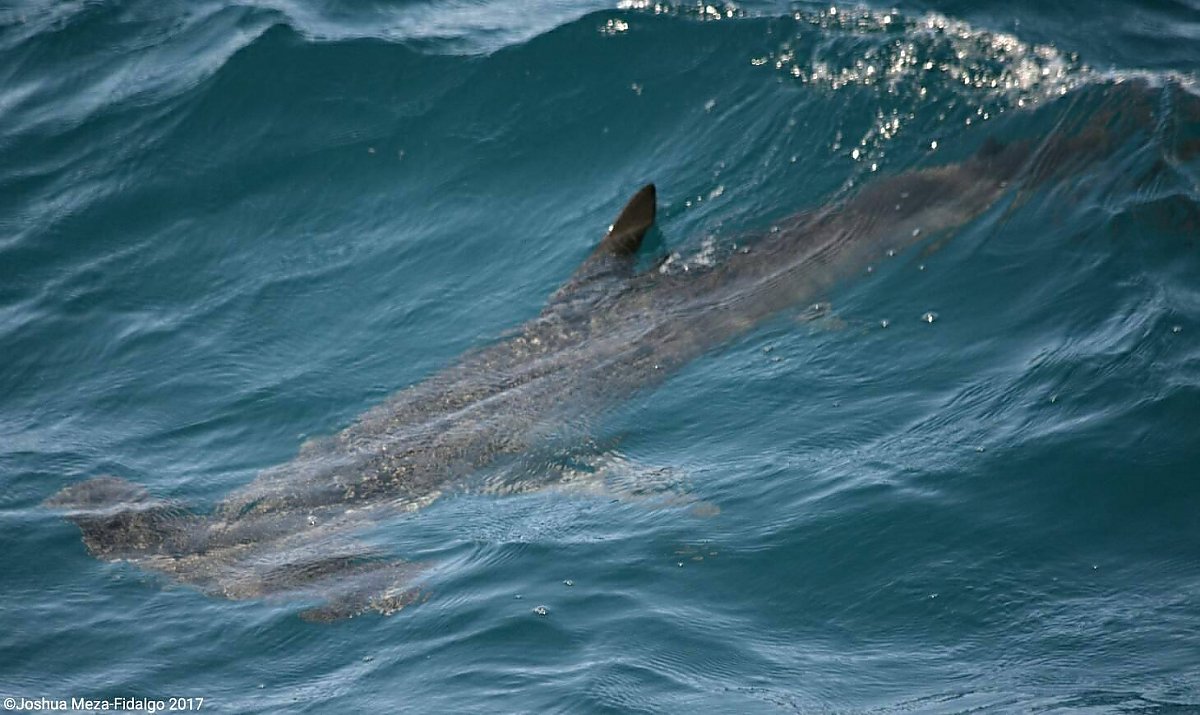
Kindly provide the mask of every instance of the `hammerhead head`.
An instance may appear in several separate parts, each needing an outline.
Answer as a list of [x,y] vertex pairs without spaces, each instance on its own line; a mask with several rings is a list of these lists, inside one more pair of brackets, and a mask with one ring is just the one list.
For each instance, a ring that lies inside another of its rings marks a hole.
[[454,364],[385,400],[334,436],[304,444],[292,461],[267,469],[204,514],[149,495],[145,489],[115,476],[101,476],[64,488],[46,501],[80,527],[87,550],[102,561],[126,560],[212,594],[235,599],[273,597],[320,601],[302,616],[323,621],[371,611],[392,612],[422,598],[419,565],[388,559],[352,537],[383,516],[423,507],[468,482],[471,474],[501,459],[533,450],[566,424],[578,424],[604,406],[658,382],[691,359],[748,331],[780,311],[817,302],[839,283],[930,237],[944,237],[990,208],[1004,195],[1015,195],[1109,155],[1126,136],[1151,124],[1153,91],[1127,83],[1107,86],[1103,103],[1089,118],[1039,140],[991,141],[963,162],[918,169],[866,184],[855,193],[780,221],[756,238],[728,246],[714,264],[674,272],[660,265],[639,271],[638,250],[656,215],[656,188],[648,183],[633,195],[600,242],[537,315],[505,339],[465,355]]

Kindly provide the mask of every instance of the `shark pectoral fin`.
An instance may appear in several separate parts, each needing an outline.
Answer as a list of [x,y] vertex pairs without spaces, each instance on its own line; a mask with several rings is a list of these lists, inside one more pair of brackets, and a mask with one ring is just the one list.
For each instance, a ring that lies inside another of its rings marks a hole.
[[[687,473],[670,466],[649,466],[631,459],[616,449],[580,450],[562,455],[556,464],[542,464],[536,485],[517,483],[509,486],[512,492],[554,491],[566,494],[597,496],[618,502],[639,504],[652,508],[669,508],[686,507],[693,515],[708,517],[720,513],[719,508],[690,494]],[[548,478],[552,470],[554,478]]]
[[313,622],[330,622],[354,617],[372,611],[388,616],[408,606],[425,602],[429,597],[429,593],[417,585],[420,575],[428,568],[427,564],[399,561],[387,562],[364,562],[357,564],[351,569],[334,575],[320,583],[312,584],[311,593],[325,598],[324,603],[299,613],[303,620]]

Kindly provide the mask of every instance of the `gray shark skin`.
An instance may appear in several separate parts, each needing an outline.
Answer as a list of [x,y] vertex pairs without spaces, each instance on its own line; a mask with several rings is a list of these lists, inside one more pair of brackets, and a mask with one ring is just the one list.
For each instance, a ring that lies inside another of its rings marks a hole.
[[[151,496],[144,489],[116,477],[104,476],[66,487],[45,502],[79,526],[89,553],[105,561],[126,560],[211,594],[236,599],[271,597],[320,603],[301,615],[312,620],[332,620],[374,610],[387,614],[426,597],[419,586],[423,565],[391,560],[354,538],[376,521],[428,505],[446,493],[470,488],[472,474],[503,459],[516,459],[548,441],[584,439],[587,419],[637,390],[657,384],[684,363],[743,334],[778,312],[822,299],[837,284],[913,244],[950,233],[1008,197],[1075,172],[1113,152],[1127,138],[1150,127],[1165,90],[1125,82],[1103,87],[1098,108],[1076,126],[1059,126],[1050,137],[988,144],[964,162],[911,171],[870,183],[853,194],[779,222],[757,239],[728,248],[716,265],[680,272],[635,269],[639,246],[655,218],[656,190],[649,184],[635,194],[603,240],[537,316],[507,338],[469,354],[451,366],[386,400],[332,437],[304,444],[295,459],[267,470],[203,514]],[[493,492],[526,488],[520,484],[491,484]],[[1191,97],[1191,118],[1200,117]]]

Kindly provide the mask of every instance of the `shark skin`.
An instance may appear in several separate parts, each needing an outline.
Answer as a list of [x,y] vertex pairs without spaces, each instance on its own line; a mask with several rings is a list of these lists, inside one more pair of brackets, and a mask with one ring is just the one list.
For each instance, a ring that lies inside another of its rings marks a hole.
[[[301,616],[323,622],[371,611],[390,613],[427,598],[420,585],[426,565],[396,561],[354,537],[382,519],[426,506],[444,495],[470,487],[472,474],[503,459],[517,459],[551,440],[585,439],[588,418],[638,390],[654,386],[690,360],[745,333],[777,313],[819,300],[838,284],[932,236],[945,236],[991,208],[1001,199],[1076,172],[1111,153],[1129,137],[1152,126],[1161,91],[1135,82],[1104,87],[1099,108],[1077,126],[1057,128],[1051,136],[1002,144],[992,141],[964,162],[919,169],[869,183],[854,194],[781,221],[755,240],[731,249],[714,265],[684,272],[635,269],[642,238],[655,220],[656,188],[644,186],[630,200],[606,236],[540,313],[509,337],[475,351],[423,381],[397,393],[331,437],[306,443],[292,461],[267,469],[204,514],[150,495],[145,488],[105,475],[66,487],[44,502],[80,527],[89,554],[106,561],[126,560],[212,595],[230,598],[318,602]],[[491,484],[494,493],[525,488],[516,484]],[[1200,116],[1191,97],[1191,120]]]

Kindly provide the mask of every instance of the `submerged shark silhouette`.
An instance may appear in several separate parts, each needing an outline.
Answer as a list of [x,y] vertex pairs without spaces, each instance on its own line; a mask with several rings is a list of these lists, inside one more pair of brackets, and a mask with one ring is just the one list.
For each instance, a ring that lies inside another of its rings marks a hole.
[[1151,125],[1155,91],[1127,82],[1106,87],[1092,116],[1039,141],[990,142],[964,162],[911,171],[870,183],[856,193],[784,220],[753,241],[729,247],[715,264],[686,271],[636,270],[641,240],[655,220],[656,192],[653,183],[636,192],[599,244],[538,315],[509,338],[469,354],[450,367],[384,401],[335,436],[303,445],[295,459],[262,472],[252,483],[231,493],[209,513],[196,513],[116,477],[104,476],[66,487],[45,502],[79,526],[89,553],[103,561],[127,560],[212,594],[234,599],[272,597],[321,601],[302,616],[321,621],[375,610],[388,614],[424,597],[419,587],[422,565],[391,560],[356,541],[353,536],[382,517],[420,508],[462,485],[479,468],[535,448],[570,420],[577,420],[661,379],[688,361],[790,307],[812,304],[839,282],[929,237],[945,236],[998,202],[1108,155],[1130,134]]

